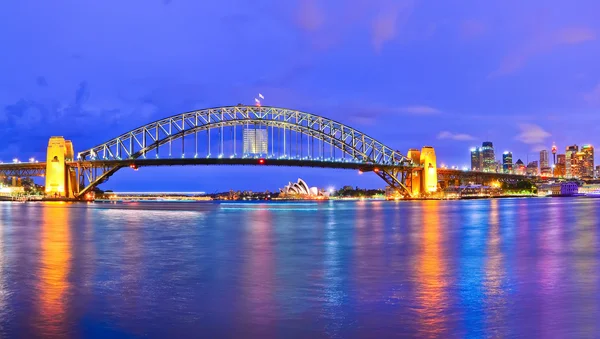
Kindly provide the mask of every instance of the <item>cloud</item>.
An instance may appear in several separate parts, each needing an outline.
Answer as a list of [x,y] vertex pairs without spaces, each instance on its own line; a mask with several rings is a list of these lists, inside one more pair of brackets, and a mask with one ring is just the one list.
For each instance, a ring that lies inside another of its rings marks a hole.
[[420,105],[416,105],[414,106],[410,106],[400,107],[398,110],[399,112],[412,114],[417,115],[432,115],[439,114],[442,112],[441,111],[435,108],[430,106]]
[[414,5],[413,1],[406,0],[394,2],[388,1],[383,3],[378,14],[373,21],[372,26],[372,43],[375,50],[378,54],[382,51],[384,44],[396,38],[400,24],[407,19],[412,12]]
[[592,90],[584,94],[584,97],[587,102],[592,103],[596,103],[600,102],[600,83],[598,83]]
[[533,124],[520,124],[519,128],[521,132],[515,139],[522,142],[526,144],[543,144],[547,138],[551,136],[551,134],[543,129],[543,128],[537,125]]
[[297,13],[297,22],[299,27],[306,31],[310,32],[314,32],[320,29],[323,25],[325,21],[325,13],[321,7],[320,8],[316,0],[300,0],[299,7]]
[[465,21],[461,25],[460,30],[460,34],[462,38],[467,39],[473,39],[478,37],[484,34],[487,29],[486,25],[482,21],[470,19]]
[[596,33],[591,29],[587,27],[569,27],[559,31],[556,36],[557,40],[556,42],[560,44],[577,44],[582,43],[587,41],[591,41],[596,39]]
[[47,81],[46,81],[45,77],[41,76],[37,76],[39,77],[36,77],[36,84],[40,87],[47,87],[48,85]]
[[437,138],[440,139],[447,139],[459,141],[468,141],[473,140],[476,138],[472,136],[467,134],[461,133],[454,133],[447,131],[443,131],[438,134]]
[[[371,44],[377,53],[381,52],[385,44],[395,39],[399,33],[399,28],[403,25],[413,12],[414,0],[353,0],[342,6],[336,6],[329,2],[316,0],[298,0],[298,4],[295,10],[294,22],[313,47],[320,50],[329,49],[344,42],[348,38],[356,36],[356,31],[369,31]],[[435,30],[435,25],[429,27],[425,33],[429,35]]]
[[573,45],[579,44],[597,39],[594,31],[587,27],[574,27],[566,27],[554,32],[537,34],[527,39],[522,46],[515,49],[510,53],[504,57],[498,69],[497,69],[490,74],[491,77],[502,76],[511,74],[520,69],[533,57],[550,51],[560,46]]
[[79,85],[78,89],[76,90],[75,97],[75,103],[78,107],[79,106],[83,104],[88,100],[90,93],[89,88],[86,81],[82,81]]
[[543,144],[537,144],[533,146],[532,145],[531,151],[534,152],[539,152],[543,150],[548,150],[548,146]]

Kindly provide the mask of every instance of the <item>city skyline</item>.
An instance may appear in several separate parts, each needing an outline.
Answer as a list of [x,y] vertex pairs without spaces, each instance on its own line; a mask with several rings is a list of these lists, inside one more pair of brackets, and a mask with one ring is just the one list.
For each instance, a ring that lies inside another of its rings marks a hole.
[[[522,4],[515,2],[482,5],[475,1],[458,11],[452,5],[380,0],[324,3],[318,1],[239,3],[235,10],[218,4],[160,0],[128,3],[110,2],[80,4],[57,0],[51,5],[24,1],[4,5],[8,19],[0,23],[1,30],[16,33],[2,37],[5,49],[10,50],[0,68],[4,76],[0,81],[0,124],[4,138],[0,153],[0,160],[42,158],[49,135],[61,135],[73,141],[76,153],[148,122],[182,112],[223,105],[248,104],[261,92],[267,105],[287,107],[326,116],[352,126],[403,152],[412,147],[427,145],[435,147],[439,163],[463,166],[470,162],[464,151],[477,140],[494,140],[498,154],[511,149],[515,161],[539,152],[541,144],[549,150],[553,141],[560,145],[599,144],[593,137],[599,135],[600,77],[598,33],[600,26],[594,16],[600,8],[596,1],[581,1],[574,5],[556,1]],[[238,188],[259,176],[279,182],[302,176],[321,187],[357,181],[363,187],[381,187],[380,180],[371,176],[359,176],[353,171],[311,170],[314,176],[301,169],[195,167],[176,169],[178,175],[166,176],[158,185],[179,188],[194,184],[193,190],[213,190],[226,181]],[[170,172],[161,168],[117,173],[104,188],[127,189],[145,188],[152,177]],[[262,53],[231,53],[232,49],[251,50],[259,47]],[[209,14],[198,21],[198,12]],[[136,24],[131,23],[130,17],[139,18]],[[532,23],[532,14],[541,19]]]
[[[524,174],[517,164],[520,160],[525,166],[527,175],[540,175],[544,177],[573,178],[596,178],[600,177],[600,166],[596,166],[594,158],[594,146],[590,144],[584,144],[580,146],[576,144],[569,145],[565,147],[563,152],[560,151],[558,146],[554,142],[549,149],[542,149],[537,153],[528,153],[525,159],[515,157],[513,151],[505,151],[502,153],[495,153],[493,142],[489,141],[483,141],[481,147],[474,147],[470,148],[470,166],[462,166],[463,170],[467,169],[472,171],[493,172],[513,173]],[[448,167],[448,164],[442,164],[442,167]],[[451,166],[449,167],[462,168],[458,166]],[[500,154],[499,158],[495,154]],[[531,154],[532,158],[528,158]],[[537,170],[534,174],[534,169]]]

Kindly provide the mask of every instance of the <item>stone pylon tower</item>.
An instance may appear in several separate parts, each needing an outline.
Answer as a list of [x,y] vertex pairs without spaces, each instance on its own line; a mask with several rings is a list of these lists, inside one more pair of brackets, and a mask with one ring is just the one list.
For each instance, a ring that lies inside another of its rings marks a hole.
[[437,191],[437,169],[436,156],[434,148],[430,146],[424,146],[421,151],[420,158],[420,164],[423,169],[422,176],[422,188],[423,193],[432,193]]
[[74,161],[74,151],[72,142],[61,137],[51,137],[47,148],[46,177],[45,191],[47,196],[61,198],[74,198],[77,191],[78,193],[78,184],[75,170],[68,167],[67,162]]

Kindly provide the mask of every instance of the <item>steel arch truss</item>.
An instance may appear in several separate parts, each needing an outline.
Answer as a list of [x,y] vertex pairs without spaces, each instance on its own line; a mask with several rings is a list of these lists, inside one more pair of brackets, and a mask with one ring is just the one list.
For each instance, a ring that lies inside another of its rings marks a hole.
[[[320,116],[284,108],[245,106],[238,105],[200,110],[176,115],[156,121],[128,132],[88,150],[78,153],[78,163],[92,163],[96,161],[129,160],[146,157],[149,152],[177,139],[182,139],[193,134],[196,139],[199,131],[229,126],[243,126],[247,124],[266,126],[297,132],[329,144],[338,149],[358,163],[381,165],[390,168],[405,168],[414,166],[408,158],[373,138],[351,127]],[[113,165],[109,167],[97,168],[81,165],[79,169],[80,185],[80,196],[106,179],[124,165]],[[397,178],[395,171],[383,170],[377,175],[387,174],[383,179],[395,188],[406,190],[403,176]],[[196,149],[193,153],[198,154]]]
[[33,165],[31,166],[26,164],[24,165],[13,165],[15,166],[7,165],[0,165],[0,177],[44,177],[46,168],[45,169],[45,164],[37,165]]

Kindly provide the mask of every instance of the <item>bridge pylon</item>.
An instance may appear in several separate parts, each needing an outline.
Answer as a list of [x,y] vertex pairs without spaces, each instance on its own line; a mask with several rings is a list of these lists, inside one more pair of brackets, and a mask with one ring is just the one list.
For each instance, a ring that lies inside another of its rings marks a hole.
[[45,179],[45,192],[47,197],[62,198],[75,198],[79,188],[75,171],[67,165],[67,162],[73,161],[74,155],[73,145],[70,140],[66,140],[62,137],[55,136],[50,138],[47,150],[47,154]]

